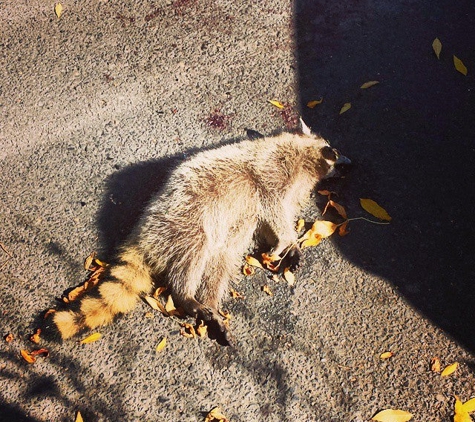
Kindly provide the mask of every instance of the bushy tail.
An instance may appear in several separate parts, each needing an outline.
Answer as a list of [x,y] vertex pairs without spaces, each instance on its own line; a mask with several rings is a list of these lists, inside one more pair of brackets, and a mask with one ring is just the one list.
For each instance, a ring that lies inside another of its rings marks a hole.
[[149,268],[144,261],[143,255],[133,248],[128,248],[119,255],[120,262],[110,268],[110,273],[106,280],[101,282],[98,287],[98,297],[85,297],[80,300],[78,311],[69,310],[56,312],[53,317],[53,321],[63,339],[71,338],[84,328],[94,329],[99,326],[109,324],[117,314],[131,311],[135,306],[141,293],[151,291],[153,284]]

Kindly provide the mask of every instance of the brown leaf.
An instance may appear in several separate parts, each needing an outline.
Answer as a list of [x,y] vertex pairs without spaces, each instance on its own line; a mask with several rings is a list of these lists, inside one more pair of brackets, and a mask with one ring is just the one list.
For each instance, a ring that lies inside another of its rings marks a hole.
[[[272,271],[278,271],[280,265],[280,257],[277,255],[270,255],[266,253],[262,253],[262,264],[268,269]],[[276,262],[279,261],[279,262],[276,266],[273,262]]]
[[196,326],[196,332],[199,337],[205,337],[207,334],[207,330],[209,328],[205,325],[204,321],[200,321],[200,324]]
[[195,338],[196,336],[195,328],[191,324],[187,323],[181,323],[182,329],[180,329],[180,334],[185,337],[190,338]]
[[39,328],[35,330],[34,335],[33,333],[30,337],[30,341],[36,344],[39,344],[40,342],[41,329]]
[[306,105],[307,105],[307,107],[312,109],[316,107],[315,106],[322,103],[323,102],[323,98],[322,98],[318,100],[313,100],[309,101]]
[[339,226],[339,235],[343,237],[344,236],[345,236],[350,233],[349,232],[347,229],[348,223],[348,221],[345,221],[344,223]]
[[230,289],[230,293],[232,298],[239,299],[245,299],[245,297],[240,293],[233,289]]
[[36,362],[36,358],[32,356],[31,355],[27,350],[21,350],[20,353],[23,359],[27,362],[31,364],[35,362]]
[[247,263],[246,262],[243,266],[242,270],[244,275],[249,276],[254,275],[255,273],[255,268],[251,266]]
[[321,195],[328,196],[330,196],[333,192],[326,190],[318,190],[317,193]]
[[436,372],[440,372],[441,370],[441,362],[439,358],[437,357],[435,357],[431,359],[431,371]]
[[48,317],[56,312],[56,310],[54,309],[49,309],[45,312],[44,317],[44,319],[48,318]]
[[96,252],[92,251],[89,256],[85,259],[84,264],[84,268],[86,271],[90,270],[92,264],[96,256]]
[[347,214],[345,208],[341,205],[337,203],[332,200],[329,200],[328,204],[333,207],[337,211],[339,215],[345,219],[349,218],[347,216]]
[[159,300],[154,297],[146,295],[147,296],[144,296],[145,301],[155,310],[159,311],[166,316],[169,316],[169,313]]
[[261,287],[262,291],[263,291],[270,296],[273,296],[273,294],[271,290],[268,285],[265,285]]
[[11,343],[14,339],[14,338],[13,334],[10,333],[5,336],[4,335],[4,339],[7,343]]
[[41,356],[46,357],[49,355],[49,351],[45,348],[41,348],[41,349],[34,350],[30,352],[30,355],[35,357],[37,356]]
[[153,294],[153,297],[157,299],[158,299],[159,296],[167,290],[167,287],[161,286],[163,287],[158,287]]
[[219,407],[214,407],[206,416],[204,422],[229,422],[227,418],[222,413]]

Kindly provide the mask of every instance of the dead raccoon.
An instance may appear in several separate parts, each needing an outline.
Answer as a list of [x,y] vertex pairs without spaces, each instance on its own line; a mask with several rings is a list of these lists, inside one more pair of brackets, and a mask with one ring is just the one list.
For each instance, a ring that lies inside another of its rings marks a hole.
[[[308,199],[313,188],[320,180],[334,174],[336,165],[349,162],[328,145],[326,141],[314,135],[304,126],[302,135],[287,133],[274,137],[236,143],[199,153],[175,169],[162,189],[150,203],[139,223],[118,256],[118,263],[112,266],[106,280],[99,285],[96,297],[84,297],[80,302],[78,311],[69,310],[56,312],[53,320],[63,339],[69,338],[84,328],[91,329],[111,322],[115,315],[133,310],[140,295],[147,294],[153,290],[154,283],[159,277],[165,279],[176,305],[182,307],[186,313],[204,320],[226,334],[222,319],[217,311],[221,300],[227,291],[228,281],[238,275],[243,256],[251,245],[255,235],[264,237],[266,242],[274,247],[269,253],[279,254],[290,245],[294,245],[297,239],[295,224],[297,214]],[[297,246],[293,246],[289,254],[298,259],[300,252]]]

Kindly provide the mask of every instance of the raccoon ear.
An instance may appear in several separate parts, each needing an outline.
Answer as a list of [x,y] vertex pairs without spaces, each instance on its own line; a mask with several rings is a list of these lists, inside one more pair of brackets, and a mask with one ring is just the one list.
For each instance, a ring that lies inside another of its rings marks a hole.
[[301,117],[300,117],[299,121],[300,121],[301,130],[303,134],[308,136],[312,136],[312,134],[311,130],[305,123]]

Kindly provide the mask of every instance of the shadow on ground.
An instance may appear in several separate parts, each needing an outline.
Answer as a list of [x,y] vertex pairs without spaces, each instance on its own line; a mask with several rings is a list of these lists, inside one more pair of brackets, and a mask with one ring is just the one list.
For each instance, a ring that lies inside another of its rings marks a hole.
[[[340,3],[322,1],[298,0],[296,6],[296,42],[298,58],[300,101],[305,121],[356,162],[342,201],[346,204],[352,216],[365,215],[359,209],[358,198],[371,198],[383,205],[394,218],[390,226],[378,226],[362,222],[353,222],[351,235],[337,241],[341,251],[347,259],[361,267],[386,279],[422,314],[429,318],[462,345],[475,352],[475,334],[473,304],[475,297],[473,254],[475,249],[472,205],[475,201],[475,88],[474,77],[475,53],[472,42],[475,36],[475,5],[469,1],[452,4],[443,1],[401,2],[352,1]],[[467,77],[456,71],[453,64],[454,54],[463,60],[469,69]],[[437,36],[444,47],[439,61],[432,51],[431,44]],[[324,102],[313,110],[306,107],[307,102],[323,97]],[[366,90],[358,88],[364,83],[376,79],[380,84]],[[340,109],[345,102],[351,102],[351,109],[339,116]]]

